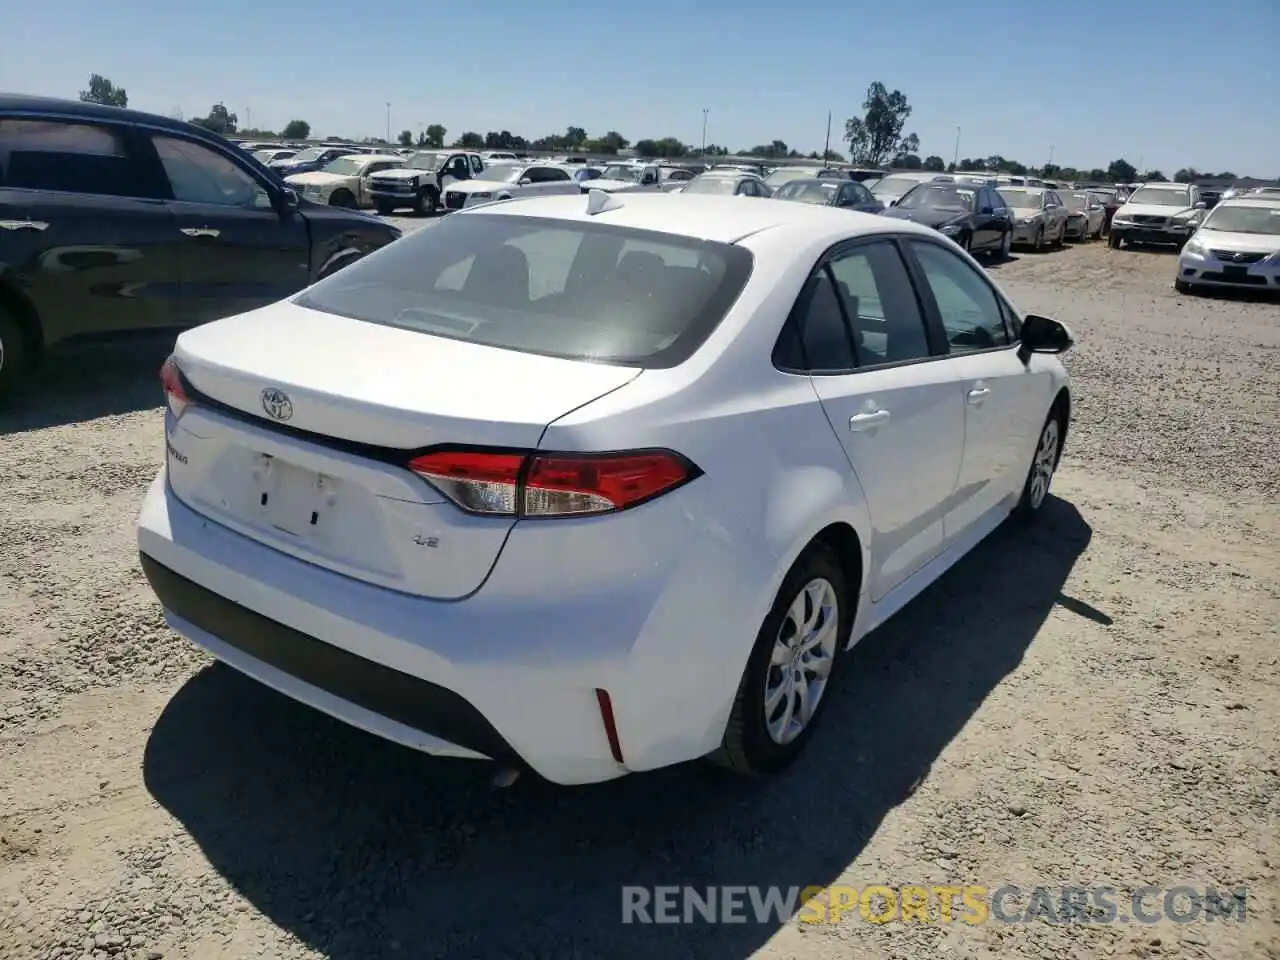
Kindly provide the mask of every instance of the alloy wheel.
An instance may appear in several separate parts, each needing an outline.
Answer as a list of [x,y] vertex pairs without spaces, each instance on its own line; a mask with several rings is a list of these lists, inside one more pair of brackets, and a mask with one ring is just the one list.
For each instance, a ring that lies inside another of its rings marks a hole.
[[792,742],[808,727],[825,692],[837,650],[840,619],[839,603],[834,585],[825,578],[815,578],[807,583],[792,600],[777,634],[765,679],[764,703],[765,726],[770,738],[780,746]]
[[1046,498],[1057,463],[1060,432],[1059,423],[1057,417],[1051,417],[1046,423],[1037,448],[1033,462],[1028,500],[1031,509],[1038,509]]

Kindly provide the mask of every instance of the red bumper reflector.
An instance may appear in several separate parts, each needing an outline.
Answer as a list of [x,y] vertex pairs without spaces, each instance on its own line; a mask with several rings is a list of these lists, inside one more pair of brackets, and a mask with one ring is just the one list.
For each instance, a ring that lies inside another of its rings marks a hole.
[[603,723],[613,758],[619,765],[624,764],[624,761],[611,700],[608,692],[598,687],[595,691]]

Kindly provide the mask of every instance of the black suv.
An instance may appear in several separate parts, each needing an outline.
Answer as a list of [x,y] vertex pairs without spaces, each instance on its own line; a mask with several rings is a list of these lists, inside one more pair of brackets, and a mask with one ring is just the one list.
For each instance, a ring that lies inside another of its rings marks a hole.
[[72,338],[186,327],[256,308],[286,297],[398,237],[401,231],[375,217],[305,201],[263,166],[223,138],[189,124],[136,111],[73,101],[0,94],[0,394],[47,348]]

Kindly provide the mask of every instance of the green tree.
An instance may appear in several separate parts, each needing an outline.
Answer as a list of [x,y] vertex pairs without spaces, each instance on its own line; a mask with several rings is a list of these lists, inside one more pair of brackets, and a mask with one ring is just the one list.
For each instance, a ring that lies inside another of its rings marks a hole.
[[1149,170],[1140,178],[1145,182],[1167,182],[1167,179],[1161,171],[1157,170]]
[[238,125],[238,119],[236,114],[229,112],[223,104],[219,103],[212,106],[208,115],[203,118],[194,118],[189,122],[218,134],[226,136],[236,132]]
[[940,172],[946,170],[946,165],[943,159],[936,155],[930,155],[923,160],[923,170]]
[[895,156],[891,163],[891,167],[900,169],[917,170],[922,169],[922,161],[918,154],[913,152],[909,152]]
[[103,76],[95,73],[90,76],[88,89],[80,92],[79,97],[81,101],[125,108],[128,104],[128,98],[126,90],[121,87],[116,87],[110,80]]
[[311,130],[309,123],[304,120],[291,120],[286,125],[282,131],[281,136],[286,139],[295,140],[305,140],[309,138]]
[[571,148],[578,149],[589,139],[586,130],[580,127],[569,126],[564,137],[564,146]]
[[425,141],[423,145],[430,148],[438,149],[443,147],[445,142],[447,131],[443,125],[435,124],[426,126],[423,137]]
[[849,144],[850,160],[855,164],[879,167],[892,157],[918,152],[918,138],[913,134],[904,139],[901,132],[912,110],[904,94],[897,90],[889,92],[883,83],[876,81],[869,86],[863,104],[864,116],[850,118],[846,121],[844,138]]
[[455,146],[468,149],[481,149],[484,145],[484,138],[480,133],[472,131],[467,131],[455,142]]
[[406,129],[401,131],[398,136],[398,141],[399,145],[407,147],[412,145],[414,140],[412,132]]
[[1105,179],[1113,183],[1122,183],[1135,182],[1139,171],[1131,164],[1122,158],[1111,162],[1106,170]]

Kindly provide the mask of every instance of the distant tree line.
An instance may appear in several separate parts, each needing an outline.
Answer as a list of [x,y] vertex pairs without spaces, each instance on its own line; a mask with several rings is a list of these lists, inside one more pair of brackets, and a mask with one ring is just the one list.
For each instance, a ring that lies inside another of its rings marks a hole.
[[[506,131],[465,131],[449,144],[457,148],[521,151],[562,151],[596,155],[615,155],[630,148],[639,156],[647,159],[739,155],[769,160],[802,159],[849,162],[862,167],[946,172],[960,170],[1110,182],[1168,181],[1162,170],[1139,171],[1124,158],[1114,160],[1105,168],[1081,168],[1052,164],[1031,166],[996,155],[983,158],[966,157],[950,163],[937,155],[921,156],[918,135],[903,133],[912,109],[905,94],[878,81],[869,85],[862,106],[862,114],[845,120],[843,138],[847,146],[847,157],[834,150],[801,152],[779,139],[736,151],[715,143],[702,148],[671,136],[630,141],[614,129],[594,138],[582,127],[569,125],[564,132],[531,139]],[[279,131],[240,128],[237,115],[218,102],[202,117],[191,118],[189,122],[220,134],[267,139],[307,140],[312,128],[306,120],[291,120]],[[120,107],[128,106],[127,91],[100,74],[91,74],[87,89],[80,92],[80,100]],[[443,148],[449,141],[443,124],[422,125],[416,136],[409,130],[401,131],[396,141],[404,147]],[[1172,180],[1183,182],[1209,178],[1237,180],[1235,172],[1209,173],[1185,166],[1174,173]],[[383,138],[364,138],[361,143],[384,144]],[[354,142],[344,136],[329,139]]]

